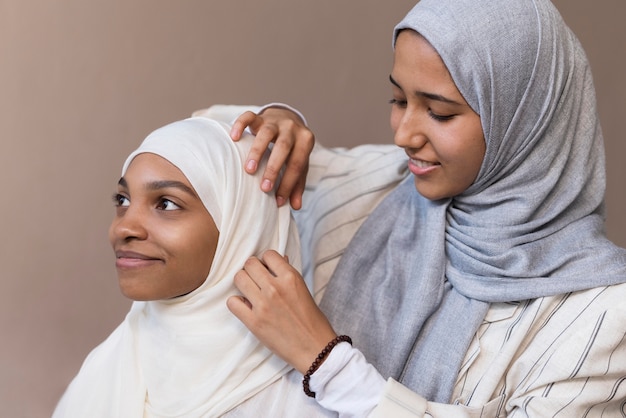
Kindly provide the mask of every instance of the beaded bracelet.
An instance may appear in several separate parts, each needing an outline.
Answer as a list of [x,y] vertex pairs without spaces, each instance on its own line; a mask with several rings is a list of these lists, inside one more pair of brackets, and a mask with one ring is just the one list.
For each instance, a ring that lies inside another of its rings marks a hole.
[[304,376],[303,379],[303,389],[306,395],[310,397],[315,397],[315,393],[310,390],[309,384],[311,376],[319,367],[321,363],[328,355],[331,351],[338,343],[343,342],[349,342],[352,346],[352,341],[350,337],[346,335],[338,336],[328,343],[326,347],[320,352]]

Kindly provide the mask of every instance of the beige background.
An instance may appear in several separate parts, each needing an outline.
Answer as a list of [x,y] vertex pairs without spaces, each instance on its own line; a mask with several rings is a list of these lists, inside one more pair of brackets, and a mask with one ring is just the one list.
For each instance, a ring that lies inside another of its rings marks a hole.
[[[0,177],[3,181],[0,305],[0,415],[4,417],[46,417],[89,350],[108,335],[122,319],[130,303],[119,294],[106,233],[112,213],[111,198],[123,159],[151,130],[214,103],[258,104],[282,100],[303,110],[321,142],[327,145],[349,145],[365,142],[389,142],[391,137],[387,119],[389,92],[387,78],[391,62],[390,36],[392,27],[411,7],[414,1],[345,0],[341,1],[239,0],[225,1],[195,0],[0,0]],[[557,4],[586,47],[594,70],[608,154],[608,235],[622,246],[626,245],[626,224],[621,218],[626,209],[623,120],[626,110],[625,52],[626,27],[623,23],[626,7],[624,0],[558,0]]]

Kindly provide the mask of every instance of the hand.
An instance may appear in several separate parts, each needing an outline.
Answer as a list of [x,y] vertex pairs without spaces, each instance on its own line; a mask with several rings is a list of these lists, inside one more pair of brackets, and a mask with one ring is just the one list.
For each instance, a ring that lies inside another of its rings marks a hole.
[[270,143],[274,144],[269,160],[264,173],[261,188],[266,192],[272,190],[282,167],[285,165],[285,171],[276,192],[277,205],[282,206],[288,199],[293,209],[299,210],[302,205],[302,200],[308,168],[308,160],[315,141],[312,131],[306,127],[300,117],[288,109],[276,107],[271,107],[258,114],[248,111],[239,116],[233,125],[231,132],[231,138],[236,141],[240,139],[245,128],[249,127],[251,132],[256,136],[246,161],[245,170],[251,174],[256,172],[258,162]]
[[237,273],[234,279],[235,284],[244,296],[232,296],[227,301],[227,305],[231,312],[244,323],[261,342],[280,357],[303,374],[307,371],[317,356],[331,340],[337,336],[327,319],[316,304],[299,273],[277,252],[271,250],[264,253],[261,260],[254,257],[247,260],[243,270]]

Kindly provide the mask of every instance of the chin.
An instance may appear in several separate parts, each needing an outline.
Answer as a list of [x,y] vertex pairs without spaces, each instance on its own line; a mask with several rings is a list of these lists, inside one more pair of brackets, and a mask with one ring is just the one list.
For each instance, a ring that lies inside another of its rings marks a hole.
[[428,200],[434,201],[438,201],[448,199],[456,196],[461,193],[455,190],[441,190],[441,188],[433,187],[429,184],[424,184],[424,182],[420,181],[415,177],[415,187],[418,193]]
[[121,293],[127,298],[133,301],[148,301],[155,300],[155,299],[143,294],[136,292],[121,290]]
[[425,198],[432,201],[436,201],[447,198],[444,194],[439,191],[435,190],[427,185],[420,181],[416,178],[414,183],[416,188],[417,192]]
[[145,289],[141,289],[128,283],[123,283],[121,280],[119,286],[122,295],[131,300],[136,301],[148,301],[160,299],[161,298],[156,297],[148,292],[145,291]]

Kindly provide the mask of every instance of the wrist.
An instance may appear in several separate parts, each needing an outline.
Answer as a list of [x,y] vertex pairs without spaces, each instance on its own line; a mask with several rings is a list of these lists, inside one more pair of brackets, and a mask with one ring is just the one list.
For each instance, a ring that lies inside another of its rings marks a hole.
[[315,392],[311,391],[309,387],[310,379],[313,374],[322,364],[330,353],[335,347],[337,345],[342,342],[347,342],[352,346],[352,341],[350,337],[346,335],[342,335],[334,338],[321,350],[304,375],[303,380],[303,389],[305,393],[310,397],[315,397]]

